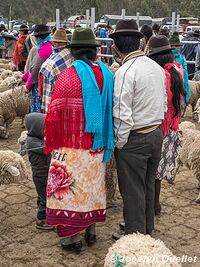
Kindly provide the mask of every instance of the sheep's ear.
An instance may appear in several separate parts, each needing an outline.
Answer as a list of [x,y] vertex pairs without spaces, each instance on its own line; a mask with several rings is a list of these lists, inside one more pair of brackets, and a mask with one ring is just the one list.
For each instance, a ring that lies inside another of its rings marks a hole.
[[15,177],[20,175],[19,169],[17,169],[17,168],[13,166],[9,166],[7,170],[12,176],[16,176]]

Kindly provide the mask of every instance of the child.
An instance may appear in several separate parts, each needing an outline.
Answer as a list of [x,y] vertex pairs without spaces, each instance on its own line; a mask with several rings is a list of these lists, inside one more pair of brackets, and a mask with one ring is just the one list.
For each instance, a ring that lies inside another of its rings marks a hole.
[[28,151],[28,155],[32,170],[33,179],[36,189],[38,196],[37,204],[38,206],[37,216],[36,223],[36,228],[44,230],[50,230],[54,229],[46,224],[46,189],[48,173],[49,168],[50,164],[51,157],[49,154],[48,156],[44,154],[43,133],[45,115],[40,113],[31,113],[25,116],[25,125],[28,132],[26,142],[26,147]]

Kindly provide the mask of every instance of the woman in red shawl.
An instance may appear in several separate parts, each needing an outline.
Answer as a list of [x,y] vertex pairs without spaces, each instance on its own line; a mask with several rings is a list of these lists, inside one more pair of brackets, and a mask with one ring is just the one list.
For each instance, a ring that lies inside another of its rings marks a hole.
[[24,69],[26,62],[26,56],[25,58],[22,54],[23,47],[27,37],[28,33],[28,27],[26,25],[22,24],[19,31],[20,33],[19,38],[16,44],[14,52],[14,57],[13,59],[18,71],[24,71]]
[[65,249],[80,253],[82,245],[80,238],[80,232],[86,230],[85,235],[85,240],[89,247],[96,242],[95,223],[105,222],[106,213],[105,162],[110,159],[112,150],[114,149],[114,137],[112,113],[113,91],[113,75],[102,62],[96,62],[97,50],[97,46],[94,35],[91,29],[78,28],[74,31],[70,46],[72,55],[75,60],[71,67],[62,72],[57,81],[55,87],[45,121],[45,135],[46,139],[45,148],[46,153],[52,153],[52,158],[48,176],[47,189],[47,201],[46,220],[47,224],[56,227],[58,235],[63,238],[60,245]]

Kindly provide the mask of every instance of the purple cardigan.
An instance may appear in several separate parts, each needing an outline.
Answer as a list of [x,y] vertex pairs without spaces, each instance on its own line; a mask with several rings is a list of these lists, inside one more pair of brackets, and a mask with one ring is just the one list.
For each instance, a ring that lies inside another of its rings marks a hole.
[[53,51],[51,42],[44,42],[41,47],[37,52],[37,53],[33,59],[30,68],[22,77],[23,81],[26,82],[26,87],[30,92],[33,88],[33,86],[38,84],[38,77],[39,71],[42,65],[48,58],[52,53]]

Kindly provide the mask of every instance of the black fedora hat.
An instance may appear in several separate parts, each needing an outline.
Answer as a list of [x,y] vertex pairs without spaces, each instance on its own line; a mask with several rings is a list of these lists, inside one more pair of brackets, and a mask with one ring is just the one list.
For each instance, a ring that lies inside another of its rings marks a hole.
[[111,38],[114,38],[115,36],[124,35],[131,35],[139,37],[140,39],[144,37],[142,33],[138,31],[138,27],[136,21],[132,19],[122,19],[118,21],[116,27],[115,32],[114,32],[108,36]]
[[67,46],[71,48],[76,47],[100,47],[101,45],[97,43],[96,42],[95,37],[93,31],[89,28],[76,28],[73,33],[71,41],[71,43]]
[[23,24],[20,26],[19,32],[20,31],[28,31],[29,29],[27,25]]
[[38,24],[34,26],[33,34],[36,38],[37,37],[48,34],[51,32],[49,28],[46,24]]
[[156,35],[158,36],[153,36],[149,39],[148,46],[148,50],[147,55],[149,56],[162,53],[171,51],[172,50],[171,46],[169,42],[169,40],[166,36],[162,35]]

